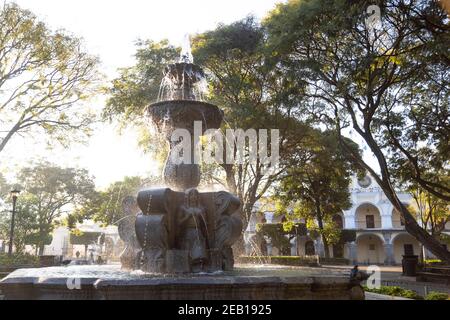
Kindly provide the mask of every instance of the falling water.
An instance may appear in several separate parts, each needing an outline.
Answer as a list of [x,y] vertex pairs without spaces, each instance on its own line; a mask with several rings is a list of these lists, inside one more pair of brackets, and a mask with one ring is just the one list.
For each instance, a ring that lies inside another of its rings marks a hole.
[[182,46],[181,55],[180,53],[180,58],[179,62],[182,63],[193,64],[194,62],[193,56],[192,53],[190,38],[189,34],[186,34],[183,41]]
[[192,53],[189,35],[186,35],[182,47],[179,60],[178,62],[170,65],[164,70],[164,76],[161,82],[158,97],[158,102],[162,101],[185,100],[203,101],[208,89],[208,85],[203,70],[199,67],[193,64],[194,59]]

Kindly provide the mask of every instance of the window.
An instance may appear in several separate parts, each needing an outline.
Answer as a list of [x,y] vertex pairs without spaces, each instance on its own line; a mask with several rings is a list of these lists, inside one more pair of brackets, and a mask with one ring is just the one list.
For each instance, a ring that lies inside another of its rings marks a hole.
[[305,253],[307,256],[311,256],[315,255],[315,251],[314,242],[312,241],[307,241],[305,244]]
[[374,244],[369,244],[369,250],[372,251],[376,251],[376,245]]
[[366,218],[366,228],[370,229],[374,229],[375,227],[375,222],[374,215],[367,215]]
[[344,256],[344,245],[342,244],[336,244],[338,245],[333,245],[333,257],[336,258],[343,258]]
[[414,255],[414,248],[412,244],[405,244],[404,247],[404,254],[407,255]]
[[337,228],[339,229],[343,229],[344,225],[343,227],[343,220],[341,216],[339,215],[334,215],[333,217],[333,221]]

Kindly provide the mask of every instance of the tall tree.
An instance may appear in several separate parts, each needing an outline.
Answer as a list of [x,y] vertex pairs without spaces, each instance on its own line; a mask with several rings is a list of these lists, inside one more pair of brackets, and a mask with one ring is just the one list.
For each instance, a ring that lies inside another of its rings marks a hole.
[[[206,69],[211,89],[208,99],[224,110],[226,121],[222,129],[278,129],[280,133],[280,158],[290,157],[293,143],[300,144],[310,129],[307,125],[298,121],[292,110],[301,100],[301,88],[291,85],[293,81],[289,74],[279,69],[276,65],[267,63],[265,36],[264,30],[252,16],[228,25],[220,25],[215,29],[196,36],[193,40],[193,51],[196,61]],[[268,171],[267,165],[260,161],[252,162],[250,157],[246,157],[244,163],[225,163],[220,165],[222,170],[214,173],[217,182],[221,183],[240,198],[243,204],[243,210],[244,230],[248,222],[256,202],[266,195],[268,190],[272,188],[286,168],[282,163]],[[223,178],[221,172],[226,173]],[[291,144],[288,148],[288,139]],[[236,149],[231,152],[237,153]]]
[[[254,18],[250,17],[229,25],[220,25],[216,29],[195,36],[193,40],[193,52],[195,62],[204,67],[208,75],[209,89],[207,100],[218,105],[225,113],[225,122],[222,129],[280,129],[280,157],[289,156],[289,149],[283,147],[288,136],[299,143],[309,130],[308,126],[296,120],[296,116],[290,113],[291,108],[301,99],[298,87],[288,85],[292,81],[287,73],[282,76],[276,65],[264,65],[265,54],[264,31]],[[122,70],[119,78],[113,81],[110,98],[104,112],[106,117],[140,125],[143,121],[142,111],[145,106],[157,100],[164,67],[169,63],[175,62],[179,55],[176,48],[165,42],[156,43],[150,41],[139,43],[136,66]],[[220,166],[202,166],[205,181],[222,184],[231,192],[238,195],[243,203],[243,218],[245,226],[249,219],[255,203],[272,187],[284,168],[274,168],[267,170],[267,165],[259,161],[253,163],[247,154],[242,164],[224,164]],[[148,144],[161,151],[160,143],[154,143],[155,136],[143,140]]]
[[[36,242],[40,256],[42,255],[49,235],[63,214],[67,214],[81,205],[95,192],[93,180],[86,170],[73,168],[63,168],[44,162],[42,162],[30,167],[26,167],[20,170],[18,177],[18,181],[23,191],[20,198],[25,197],[31,199],[28,203],[37,216],[37,225],[38,233]],[[18,215],[22,214],[18,211]]]
[[81,40],[62,31],[51,31],[44,23],[39,21],[30,11],[24,10],[12,3],[8,3],[0,7],[0,142],[0,153],[13,138],[18,135],[31,137],[37,134],[46,133],[49,142],[57,141],[66,144],[75,139],[89,133],[89,126],[95,118],[93,112],[83,104],[93,93],[97,92],[99,76],[97,68],[98,63],[97,59],[87,54],[83,49]]
[[176,47],[172,46],[167,40],[156,42],[148,40],[136,42],[137,50],[135,55],[136,61],[136,65],[130,67],[119,69],[119,77],[113,80],[111,85],[108,91],[109,97],[103,112],[103,119],[111,121],[119,121],[122,127],[130,126],[131,125],[139,129],[140,133],[140,139],[139,144],[146,151],[153,152],[158,160],[162,163],[165,158],[168,149],[163,138],[149,132],[148,122],[143,113],[144,108],[150,104],[156,102],[158,98],[160,86],[162,81],[164,68],[169,64],[174,62],[178,59],[179,53]]
[[414,200],[414,201],[411,205],[411,210],[429,233],[434,237],[438,239],[450,221],[450,204],[417,186],[411,186],[409,190]]
[[[286,217],[290,220],[301,218],[306,219],[310,224],[317,224],[317,229],[324,245],[325,256],[330,258],[329,245],[334,243],[336,227],[332,224],[334,216],[351,207],[349,188],[350,178],[356,169],[355,164],[346,157],[345,152],[339,144],[337,136],[331,132],[324,132],[317,131],[310,138],[293,156],[285,160],[289,166],[281,180],[278,196],[286,206],[293,206],[293,210],[286,210]],[[347,138],[347,142],[356,154],[359,154],[359,147]]]
[[[25,194],[20,197],[17,202],[15,224],[13,242],[14,248],[16,253],[24,253],[27,244],[35,247],[36,253],[41,243],[50,244],[52,239],[50,230],[44,233],[39,231],[38,202],[36,196],[29,194]],[[5,239],[9,239],[11,222],[11,211],[7,209],[4,213],[0,215],[0,238]],[[8,203],[8,207],[10,207],[11,203]]]
[[[405,177],[420,184],[423,188],[447,201],[449,195],[448,162],[448,81],[449,33],[447,17],[435,1],[401,1],[376,1],[382,10],[379,19],[381,27],[374,26],[366,13],[373,1],[343,1],[310,0],[306,1],[292,1],[278,6],[265,21],[275,59],[283,60],[285,67],[297,72],[301,87],[306,85],[305,93],[312,116],[321,119],[339,134],[350,127],[362,138],[377,161],[379,169],[358,157],[341,138],[340,143],[362,168],[370,172],[391,202],[404,218],[406,230],[438,257],[450,262],[450,252],[446,250],[418,224],[409,210],[398,198],[394,182],[397,171],[388,164],[389,157],[400,160],[410,169]],[[428,175],[429,168],[434,168],[437,175]]]

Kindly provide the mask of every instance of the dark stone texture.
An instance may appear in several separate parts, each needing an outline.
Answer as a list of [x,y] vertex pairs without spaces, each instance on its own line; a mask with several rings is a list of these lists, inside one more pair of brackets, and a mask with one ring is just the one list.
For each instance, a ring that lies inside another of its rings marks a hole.
[[[190,189],[185,192],[176,192],[169,189],[152,189],[141,191],[138,196],[137,202],[142,213],[136,217],[135,232],[141,251],[142,256],[139,268],[147,272],[173,273],[190,272],[209,272],[227,270],[232,270],[234,264],[233,253],[231,247],[238,239],[242,230],[242,223],[240,217],[240,199],[226,192],[206,193],[200,193],[195,189]],[[176,267],[166,264],[174,258],[166,255],[172,251],[176,252],[181,250],[188,252],[187,261],[189,267]]]
[[[43,277],[22,277],[21,273],[17,274],[13,273],[0,282],[0,288],[4,294],[6,299],[13,300],[21,299],[44,300],[92,300],[96,299],[107,300],[265,300],[364,300],[364,292],[358,284],[352,284],[347,278],[334,276],[285,276],[238,276],[218,275],[181,277],[155,276],[149,278],[132,276],[126,277],[120,275],[103,273],[100,278],[93,277],[81,278],[81,288],[70,290],[67,285],[69,278],[63,274],[57,275],[53,278],[45,276],[46,268],[42,269]],[[31,274],[38,273],[40,269],[31,269]],[[65,270],[61,268],[61,273]]]
[[167,251],[166,260],[166,273],[172,274],[181,273],[187,273],[191,271],[189,260],[189,252],[185,250],[169,250]]

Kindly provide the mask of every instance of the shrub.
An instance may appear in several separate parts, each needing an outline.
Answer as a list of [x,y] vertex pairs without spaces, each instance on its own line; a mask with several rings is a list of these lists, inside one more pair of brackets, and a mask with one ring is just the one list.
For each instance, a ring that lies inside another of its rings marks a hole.
[[28,254],[12,254],[14,255],[10,256],[7,254],[0,254],[0,267],[6,268],[11,267],[17,266],[32,265],[38,265],[39,261],[37,256],[33,256]]
[[425,262],[425,265],[438,265],[443,264],[441,260],[434,259],[431,259],[423,261]]
[[417,300],[423,300],[423,297],[419,295],[414,291],[401,288],[402,287],[392,286],[382,286],[378,289],[374,288],[375,289],[369,289],[368,287],[364,287],[364,291],[375,293],[392,296],[400,297]]
[[449,300],[449,294],[445,293],[435,292],[431,292],[426,296],[425,300]]

